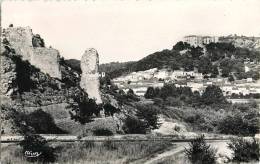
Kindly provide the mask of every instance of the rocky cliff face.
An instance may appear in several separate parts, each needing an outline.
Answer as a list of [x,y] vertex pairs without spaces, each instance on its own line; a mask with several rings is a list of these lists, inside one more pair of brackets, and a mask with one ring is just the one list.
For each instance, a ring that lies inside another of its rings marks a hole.
[[99,61],[99,57],[97,52],[95,49],[91,48],[91,49],[86,50],[81,59],[81,69],[82,71],[80,84],[81,88],[82,88],[87,92],[89,97],[91,98],[95,98],[97,103],[101,103],[102,102],[100,94],[99,85],[99,78],[98,71]]
[[7,96],[9,96],[15,91],[16,87],[15,81],[16,77],[16,71],[15,73],[16,66],[15,64],[9,57],[5,56],[0,56],[1,60],[0,58],[1,63],[0,68],[0,95]]
[[61,79],[61,72],[59,62],[60,56],[58,51],[56,50],[51,48],[47,48],[43,47],[44,45],[43,39],[41,39],[39,35],[33,35],[32,30],[30,27],[10,27],[8,28],[3,30],[3,37],[7,39],[11,47],[15,50],[16,54],[18,54],[22,56],[23,60],[27,60],[33,65],[41,70],[42,72],[47,73],[52,77],[58,78]]

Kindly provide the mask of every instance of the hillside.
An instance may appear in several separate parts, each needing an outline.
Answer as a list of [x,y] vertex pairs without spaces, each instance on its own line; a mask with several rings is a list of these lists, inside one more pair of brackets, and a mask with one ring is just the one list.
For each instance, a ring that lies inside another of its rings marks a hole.
[[142,71],[154,68],[159,68],[157,69],[165,68],[173,70],[178,70],[183,69],[186,71],[192,71],[196,69],[199,73],[203,73],[205,75],[209,75],[213,77],[220,76],[224,77],[235,76],[235,78],[240,79],[251,77],[257,79],[259,78],[256,70],[252,71],[254,72],[245,73],[244,67],[245,67],[244,63],[249,62],[258,63],[260,60],[260,52],[253,49],[244,48],[240,47],[236,47],[231,43],[211,43],[206,45],[203,48],[199,47],[193,47],[186,43],[178,42],[171,50],[167,49],[153,53],[142,59],[136,62],[132,62],[124,67],[120,67],[112,72],[108,72],[113,78],[132,72]]

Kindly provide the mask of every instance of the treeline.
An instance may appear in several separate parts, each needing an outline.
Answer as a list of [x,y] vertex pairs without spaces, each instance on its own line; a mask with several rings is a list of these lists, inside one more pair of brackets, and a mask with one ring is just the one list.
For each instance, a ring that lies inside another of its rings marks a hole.
[[201,96],[198,91],[192,92],[192,91],[190,87],[177,87],[173,84],[167,84],[162,87],[163,88],[158,88],[148,87],[147,91],[144,96],[149,99],[154,99],[156,104],[164,104],[172,106],[193,105],[191,106],[212,105],[218,105],[227,104],[227,100],[226,99],[223,95],[222,91],[219,87],[214,85],[210,86],[208,86],[202,94]]
[[[183,69],[186,71],[192,71],[196,69],[201,73],[205,75],[210,75],[210,77],[215,77],[219,76],[226,77],[241,79],[251,77],[254,79],[259,79],[260,77],[259,73],[256,71],[251,71],[247,73],[244,72],[244,61],[246,60],[260,62],[260,52],[258,51],[250,50],[246,48],[235,47],[232,43],[211,43],[205,46],[205,51],[200,47],[194,47],[185,42],[177,42],[170,51],[168,48],[162,51],[156,52],[136,62],[132,62],[125,64],[117,64],[116,70],[108,69],[109,75],[113,78],[120,76],[123,74],[136,71],[142,71],[154,68],[162,69],[163,68],[169,68],[173,70],[178,70]],[[111,67],[116,64],[108,64],[105,68]],[[103,70],[106,71],[106,69]]]

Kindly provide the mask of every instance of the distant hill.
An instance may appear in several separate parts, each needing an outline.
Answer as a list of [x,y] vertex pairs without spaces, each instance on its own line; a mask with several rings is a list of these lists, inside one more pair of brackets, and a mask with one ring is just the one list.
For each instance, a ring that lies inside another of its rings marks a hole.
[[[142,71],[154,68],[162,69],[163,68],[167,68],[173,70],[178,70],[183,69],[186,71],[190,71],[197,70],[205,75],[211,75],[211,77],[215,77],[220,75],[223,77],[235,76],[239,79],[241,79],[253,76],[256,79],[258,79],[258,73],[250,72],[247,75],[244,71],[244,62],[249,61],[257,63],[260,61],[260,53],[257,48],[258,48],[258,38],[227,36],[229,37],[221,37],[221,42],[215,43],[210,43],[201,47],[194,47],[185,42],[179,42],[174,45],[172,49],[167,49],[160,51],[154,53],[149,55],[138,61],[122,62],[113,62],[109,63],[101,64],[99,70],[101,72],[105,72],[111,78],[115,78],[120,76],[126,74],[133,72]],[[80,61],[75,59],[69,59],[64,62],[73,69],[81,73],[80,65]]]
[[68,60],[64,60],[66,64],[72,68],[73,69],[81,73],[80,62],[80,60],[74,59],[66,59]]
[[[235,76],[239,79],[241,79],[249,77],[254,76],[255,79],[258,79],[259,73],[252,72],[246,73],[244,71],[244,62],[249,61],[257,63],[260,61],[260,52],[254,49],[250,49],[242,47],[237,47],[232,43],[228,42],[210,43],[201,47],[194,47],[184,42],[178,42],[171,50],[167,49],[153,53],[138,61],[120,65],[121,64],[117,64],[117,67],[114,67],[108,71],[112,78],[113,78],[129,73],[138,71],[142,71],[154,68],[162,69],[163,68],[167,68],[173,70],[178,70],[183,69],[186,71],[190,71],[197,70],[205,75],[209,75],[212,77],[216,77],[221,75],[223,77]],[[104,71],[107,71],[106,67],[104,67]]]

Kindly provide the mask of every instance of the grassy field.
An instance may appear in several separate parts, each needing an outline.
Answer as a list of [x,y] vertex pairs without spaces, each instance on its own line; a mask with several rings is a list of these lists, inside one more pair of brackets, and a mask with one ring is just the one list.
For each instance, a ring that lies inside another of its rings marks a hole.
[[[95,142],[97,143],[92,142],[60,143],[54,143],[50,145],[55,148],[57,154],[56,163],[73,164],[86,164],[84,163],[93,164],[117,164],[133,162],[136,160],[149,157],[163,151],[168,148],[173,146],[170,142],[157,141],[149,142],[145,141],[139,142],[112,142],[109,141],[105,142]],[[21,146],[14,144],[5,145],[2,150],[2,164],[26,164],[28,163],[25,158],[21,152]]]

